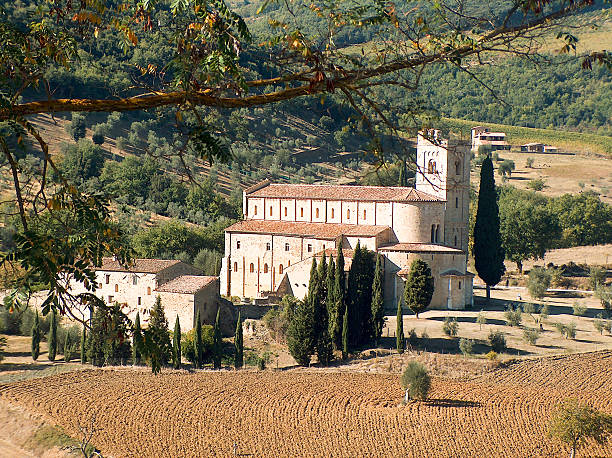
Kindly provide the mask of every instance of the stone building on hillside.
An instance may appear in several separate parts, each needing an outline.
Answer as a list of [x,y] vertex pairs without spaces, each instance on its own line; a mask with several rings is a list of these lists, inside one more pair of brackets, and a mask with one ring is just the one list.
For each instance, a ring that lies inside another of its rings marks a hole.
[[472,143],[472,149],[475,153],[480,146],[489,146],[492,151],[501,150],[510,150],[511,146],[507,141],[506,134],[503,132],[490,132],[488,128],[479,126],[471,129]]
[[[149,315],[157,297],[160,296],[170,328],[174,328],[176,318],[178,314],[182,332],[187,332],[195,326],[196,314],[200,311],[202,322],[212,324],[216,316],[217,307],[221,307],[224,322],[228,321],[223,332],[230,333],[235,323],[233,311],[228,302],[219,296],[219,282],[218,277],[202,276],[200,270],[179,260],[143,259],[135,259],[128,268],[112,258],[104,258],[101,267],[96,269],[98,287],[95,294],[109,304],[116,302],[123,305],[123,311],[133,322],[138,312],[142,323],[145,327],[149,319]],[[73,293],[84,292],[81,285],[72,287]]]
[[312,257],[336,252],[341,243],[349,267],[352,250],[357,244],[384,255],[385,283],[385,304],[392,308],[403,295],[404,280],[413,259],[423,259],[431,266],[436,288],[431,306],[438,308],[461,309],[472,304],[472,274],[467,271],[470,161],[469,144],[461,141],[439,139],[437,131],[428,139],[419,134],[417,145],[417,174],[415,188],[362,186],[273,184],[266,181],[245,190],[243,198],[244,220],[227,228],[225,234],[225,250],[220,279],[221,295],[257,298],[292,294],[301,299],[306,294]]

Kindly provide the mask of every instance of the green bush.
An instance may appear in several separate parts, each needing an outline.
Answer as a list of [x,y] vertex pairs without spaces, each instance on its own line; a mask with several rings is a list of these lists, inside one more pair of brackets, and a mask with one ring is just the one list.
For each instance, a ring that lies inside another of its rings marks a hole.
[[545,180],[538,178],[537,179],[533,179],[529,181],[529,182],[526,186],[535,191],[542,191],[546,185]]
[[565,326],[565,337],[568,339],[575,339],[576,335],[576,328],[577,330],[576,323],[572,322],[566,325]]
[[606,279],[607,273],[606,269],[602,267],[598,266],[591,266],[589,269],[589,284],[590,288],[594,291],[601,285],[603,285]]
[[507,348],[506,344],[506,340],[504,334],[499,331],[495,331],[491,330],[489,334],[487,339],[489,343],[494,352],[499,353],[504,352]]
[[525,328],[523,332],[523,339],[531,345],[536,345],[536,343],[540,335],[540,331],[538,329],[530,328]]
[[20,334],[21,317],[19,313],[15,311],[11,312],[6,308],[3,307],[0,311],[0,333],[5,334],[12,335],[16,335]]
[[541,267],[534,267],[529,273],[527,283],[527,287],[529,294],[534,298],[539,299],[545,296],[547,290],[550,286],[552,276],[550,272],[545,269]]
[[584,316],[588,310],[587,306],[581,305],[577,302],[574,302],[573,307],[573,314],[576,316]]
[[457,321],[453,316],[452,320],[450,317],[446,317],[444,320],[442,328],[443,332],[448,336],[453,337],[457,335],[459,329],[459,325]]
[[462,338],[461,338],[459,342],[459,348],[461,352],[464,356],[468,356],[472,354],[473,352],[473,347],[474,341],[470,339]]
[[57,332],[57,354],[65,354],[65,349],[64,347],[66,338],[66,334],[68,334],[68,338],[71,345],[80,342],[81,336],[81,327],[75,324],[69,327],[65,326],[59,326]]
[[407,397],[424,400],[427,398],[431,385],[431,378],[425,366],[415,361],[411,361],[401,376],[401,385],[406,391]]
[[[185,333],[183,333],[181,337],[181,350],[184,357],[191,363],[195,363],[196,358],[195,335],[195,328]],[[202,336],[204,361],[208,360],[212,355],[213,337],[213,326],[207,325],[202,325]]]
[[512,308],[508,308],[504,313],[504,317],[507,325],[511,327],[517,327],[521,325],[522,319],[522,312],[520,308],[513,310]]
[[[23,311],[21,315],[21,319],[19,331],[21,336],[30,336],[32,328],[36,315],[36,311],[31,308],[27,308],[27,309]],[[50,326],[50,314],[43,316],[39,315],[39,324],[42,337],[48,334]]]

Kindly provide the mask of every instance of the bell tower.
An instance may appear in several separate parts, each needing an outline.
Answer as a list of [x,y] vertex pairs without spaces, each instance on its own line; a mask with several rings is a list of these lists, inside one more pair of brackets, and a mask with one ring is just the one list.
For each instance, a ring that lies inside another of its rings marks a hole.
[[436,196],[446,200],[446,205],[444,223],[444,237],[443,241],[445,245],[461,249],[467,254],[469,233],[470,174],[470,142],[454,139],[442,139],[438,130],[431,130],[425,133],[419,133],[417,139],[417,156],[416,189]]

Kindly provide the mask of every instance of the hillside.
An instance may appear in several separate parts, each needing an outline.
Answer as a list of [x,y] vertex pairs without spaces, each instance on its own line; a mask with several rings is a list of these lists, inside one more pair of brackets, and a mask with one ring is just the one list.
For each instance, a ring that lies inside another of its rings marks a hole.
[[[235,454],[263,457],[290,456],[322,456],[334,451],[334,456],[404,456],[407,450],[414,455],[449,457],[461,450],[461,456],[563,456],[566,452],[560,443],[547,436],[548,423],[559,401],[571,397],[610,413],[610,393],[612,382],[608,369],[612,361],[612,353],[604,351],[592,353],[532,359],[467,380],[434,378],[430,400],[400,405],[403,395],[397,374],[346,373],[334,370],[246,371],[198,372],[194,373],[167,371],[158,376],[136,369],[86,370],[0,386],[0,396],[3,401],[44,416],[74,437],[80,437],[76,421],[87,423],[95,412],[95,432],[92,441],[107,456],[227,456]],[[612,445],[600,446],[589,442],[582,451],[587,456],[603,456],[612,454]]]

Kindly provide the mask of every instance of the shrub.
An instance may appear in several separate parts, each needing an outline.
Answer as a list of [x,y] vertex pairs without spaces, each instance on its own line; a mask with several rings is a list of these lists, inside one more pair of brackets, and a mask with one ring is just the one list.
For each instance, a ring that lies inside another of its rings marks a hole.
[[263,357],[259,357],[257,363],[258,370],[265,370],[266,366],[266,363],[264,358]]
[[487,321],[485,313],[482,311],[480,312],[479,312],[476,319],[476,323],[479,324],[480,328],[481,331],[482,329],[482,325],[487,323]]
[[540,316],[540,321],[546,320],[549,316],[550,310],[548,305],[546,304],[545,304],[541,306],[539,314]]
[[[30,336],[32,328],[36,315],[36,311],[31,308],[27,308],[21,315],[20,329],[19,329],[21,336]],[[49,331],[50,325],[49,314],[45,316],[39,316],[39,325],[41,336],[45,336]]]
[[411,361],[401,376],[401,385],[406,391],[406,398],[410,398],[426,400],[431,386],[431,378],[425,366],[415,361]]
[[413,327],[408,333],[408,340],[411,346],[415,346],[418,342],[418,337],[415,329]]
[[287,332],[289,324],[289,310],[287,306],[283,307],[275,307],[270,309],[263,317],[263,321],[270,334],[271,338],[280,343],[285,343],[287,340]]
[[563,336],[565,335],[565,326],[563,323],[555,322],[553,325],[562,337]]
[[492,350],[485,355],[488,360],[492,362],[497,360],[498,354],[498,353]]
[[549,288],[551,281],[551,274],[545,269],[541,267],[534,267],[529,273],[527,283],[527,288],[530,295],[534,298],[538,299],[544,297],[548,288]]
[[81,333],[81,327],[75,324],[69,327],[63,326],[58,327],[57,334],[57,353],[65,354],[65,347],[66,335],[68,335],[68,339],[71,343],[75,343],[80,341]]
[[492,330],[489,334],[487,339],[493,351],[497,353],[500,353],[506,350],[506,341],[505,337],[503,333],[499,331],[494,331]]
[[534,158],[532,157],[528,157],[526,160],[526,167],[528,168],[532,168],[534,163]]
[[473,347],[474,341],[470,339],[462,338],[461,338],[459,342],[459,348],[461,352],[464,356],[468,356],[472,354],[473,352]]
[[[196,361],[196,349],[195,328],[185,333],[183,333],[181,337],[181,350],[184,357],[194,365]],[[202,325],[203,356],[205,360],[209,358],[212,352],[213,340],[213,326],[207,325]]]
[[450,317],[446,317],[443,324],[442,329],[444,333],[448,336],[453,337],[457,335],[459,329],[459,325],[457,321],[453,316],[452,320]]
[[568,339],[574,339],[576,336],[576,323],[572,322],[565,326],[565,337]]
[[539,178],[537,179],[530,180],[527,186],[535,191],[542,191],[546,185],[544,180]]
[[523,332],[523,339],[531,345],[536,345],[536,343],[540,335],[540,331],[538,329],[530,328],[525,328]]
[[604,284],[606,277],[607,271],[603,267],[597,266],[591,266],[589,269],[589,284],[590,288],[594,291],[600,286]]
[[507,325],[511,327],[517,327],[521,325],[522,319],[522,312],[520,308],[513,310],[512,308],[508,308],[504,314],[505,320]]
[[598,318],[593,321],[593,325],[596,330],[601,334],[599,335],[603,335],[603,331],[605,327],[605,321],[600,318]]
[[588,309],[586,306],[582,305],[581,306],[578,302],[574,302],[573,307],[573,314],[576,316],[584,316],[586,313]]

